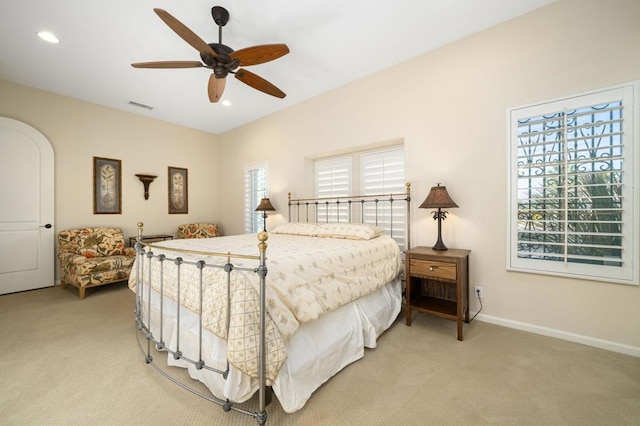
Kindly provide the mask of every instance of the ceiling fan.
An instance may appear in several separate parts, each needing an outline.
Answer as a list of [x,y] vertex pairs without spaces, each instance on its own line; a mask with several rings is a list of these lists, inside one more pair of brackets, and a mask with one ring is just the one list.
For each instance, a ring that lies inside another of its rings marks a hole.
[[222,27],[226,25],[229,19],[229,12],[221,6],[215,6],[210,10],[214,21],[218,26],[219,34],[219,43],[207,43],[187,27],[163,9],[154,8],[154,12],[178,35],[190,45],[200,52],[201,61],[177,61],[143,62],[130,64],[135,68],[156,68],[161,69],[206,67],[213,70],[208,83],[208,93],[209,99],[213,104],[220,99],[224,91],[226,83],[226,78],[229,73],[234,74],[235,78],[252,87],[267,94],[283,99],[287,95],[274,85],[256,74],[239,67],[255,65],[271,61],[287,54],[289,50],[286,44],[269,44],[253,46],[235,51],[222,43]]

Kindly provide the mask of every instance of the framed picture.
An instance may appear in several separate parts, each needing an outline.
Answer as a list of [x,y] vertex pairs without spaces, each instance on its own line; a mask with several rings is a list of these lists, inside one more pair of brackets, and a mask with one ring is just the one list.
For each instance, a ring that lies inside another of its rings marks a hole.
[[121,201],[122,186],[121,181],[121,160],[97,157],[93,157],[93,197],[94,214],[122,214]]
[[168,169],[168,210],[169,214],[188,214],[188,170],[184,168],[170,167]]

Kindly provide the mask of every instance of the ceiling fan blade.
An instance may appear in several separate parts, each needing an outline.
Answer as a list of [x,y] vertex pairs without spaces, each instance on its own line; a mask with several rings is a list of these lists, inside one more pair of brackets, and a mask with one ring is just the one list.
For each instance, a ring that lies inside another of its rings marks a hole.
[[210,102],[215,103],[221,98],[225,88],[226,82],[226,78],[216,78],[214,73],[212,73],[209,80],[208,87],[208,94]]
[[283,98],[287,95],[274,85],[261,77],[249,71],[243,69],[239,69],[235,74],[236,78],[246,84],[258,90],[270,95],[280,98]]
[[289,53],[289,49],[286,44],[267,44],[265,45],[259,45],[238,50],[228,55],[232,59],[237,59],[240,66],[246,66],[255,65],[271,61]]
[[146,62],[132,63],[131,66],[135,68],[160,68],[164,69],[185,68],[192,68],[203,67],[203,64],[197,61],[162,61],[158,62]]
[[154,8],[154,12],[177,34],[185,41],[201,53],[206,52],[216,59],[217,55],[208,44],[192,31],[169,13],[162,9]]

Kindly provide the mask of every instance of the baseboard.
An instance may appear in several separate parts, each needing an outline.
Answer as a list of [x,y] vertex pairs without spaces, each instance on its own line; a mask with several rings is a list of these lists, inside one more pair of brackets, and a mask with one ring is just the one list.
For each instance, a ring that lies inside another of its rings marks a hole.
[[475,319],[480,321],[529,332],[561,339],[594,347],[628,355],[640,358],[640,347],[636,347],[619,343],[591,337],[554,329],[530,324],[506,319],[487,315],[479,314]]

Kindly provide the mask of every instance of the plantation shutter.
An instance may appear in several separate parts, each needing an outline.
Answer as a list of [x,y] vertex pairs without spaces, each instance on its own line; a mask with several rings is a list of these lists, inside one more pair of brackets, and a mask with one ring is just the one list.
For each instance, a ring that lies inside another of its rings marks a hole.
[[[404,163],[404,151],[402,147],[393,149],[362,154],[361,159],[361,182],[363,195],[373,195],[405,192]],[[406,206],[404,202],[391,202],[387,199],[381,197],[378,202],[364,204],[364,222],[384,228],[387,234],[396,240],[402,248],[405,243],[405,216]]]
[[315,174],[316,198],[326,198],[351,195],[351,172],[352,164],[351,157],[339,157],[323,160],[319,160],[315,162]]
[[637,202],[633,190],[634,181],[632,164],[634,147],[633,118],[633,90],[621,88],[589,94],[512,111],[512,128],[511,227],[510,266],[595,279],[633,281],[633,254],[637,246],[633,236],[637,215],[632,209]]
[[245,210],[245,233],[253,233],[257,232],[263,228],[262,219],[262,213],[254,211],[263,197],[267,197],[267,164],[257,164],[259,165],[246,166],[244,174]]
[[[347,156],[315,161],[315,184],[316,198],[333,198],[351,195],[352,175],[352,160],[350,156]],[[317,221],[330,222],[348,222],[348,209],[347,205],[336,207],[335,204],[327,206],[318,205]]]

